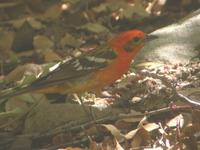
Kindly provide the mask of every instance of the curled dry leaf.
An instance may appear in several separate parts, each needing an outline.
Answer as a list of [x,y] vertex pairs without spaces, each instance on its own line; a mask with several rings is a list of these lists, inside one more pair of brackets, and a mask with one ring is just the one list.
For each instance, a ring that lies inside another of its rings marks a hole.
[[116,140],[120,142],[124,140],[124,135],[114,126],[110,124],[101,124],[101,126],[106,128],[116,139]]
[[4,79],[5,81],[9,82],[16,81],[20,81],[21,85],[22,83],[26,84],[29,83],[33,81],[39,77],[43,71],[42,66],[35,64],[25,64],[27,65],[20,66],[15,69],[7,75]]
[[147,143],[148,138],[149,140],[149,135],[148,131],[143,128],[138,128],[136,129],[131,131],[125,135],[125,138],[128,140],[132,140],[131,145],[132,148],[134,148],[142,146],[141,144],[143,143]]
[[124,150],[124,149],[116,139],[114,139],[116,147],[115,150]]
[[182,114],[179,115],[171,119],[167,124],[169,127],[175,127],[180,126],[182,128],[185,123],[185,122],[184,118]]
[[155,123],[149,123],[143,126],[143,127],[146,131],[150,132],[159,128],[159,125]]
[[140,124],[139,124],[137,129],[131,131],[126,134],[125,137],[128,140],[132,140],[131,144],[133,149],[134,148],[135,148],[146,145],[148,143],[149,137],[150,139],[149,133],[159,128],[159,127],[160,126],[155,123],[149,123],[145,124],[145,125],[143,124],[147,122],[146,121],[145,116],[140,122]]
[[134,138],[138,133],[137,132],[142,129],[143,130],[144,130],[149,133],[150,132],[159,128],[159,125],[155,123],[149,123],[145,125],[136,129],[129,132],[125,135],[125,138],[129,140],[130,139]]

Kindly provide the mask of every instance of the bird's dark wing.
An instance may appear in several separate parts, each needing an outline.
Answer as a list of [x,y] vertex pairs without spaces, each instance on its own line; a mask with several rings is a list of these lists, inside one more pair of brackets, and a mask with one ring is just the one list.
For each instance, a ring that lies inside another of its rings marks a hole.
[[110,64],[117,56],[117,54],[109,47],[100,47],[100,48],[94,51],[89,52],[82,55],[76,58],[73,58],[67,61],[60,64],[56,69],[49,73],[45,76],[41,78],[40,78],[32,83],[31,86],[35,87],[44,87],[57,84],[62,84],[63,82],[64,81],[71,82],[79,78],[80,77],[89,76],[87,75],[92,75],[95,71],[103,68]]
[[68,82],[72,84],[75,80],[77,82],[80,77],[83,80],[89,77],[94,74],[96,70],[102,69],[109,65],[117,56],[116,52],[109,47],[108,46],[99,48],[94,51],[89,52],[82,55],[78,57],[70,59],[71,60],[64,61],[56,65],[54,70],[49,72],[48,74],[44,76],[39,78],[33,82],[29,85],[15,88],[10,92],[2,93],[0,95],[0,103],[5,102],[8,98],[21,94],[35,90],[40,90],[40,89],[56,85],[62,84]]

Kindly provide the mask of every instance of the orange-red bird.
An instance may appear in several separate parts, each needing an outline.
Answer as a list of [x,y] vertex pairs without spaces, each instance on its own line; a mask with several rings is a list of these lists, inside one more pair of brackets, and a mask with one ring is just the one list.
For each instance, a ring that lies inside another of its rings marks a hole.
[[76,58],[73,58],[65,62],[60,63],[60,65],[54,70],[48,73],[46,76],[39,78],[31,84],[26,86],[11,93],[5,94],[0,94],[0,99],[4,99],[21,94],[27,92],[34,91],[32,92],[53,93],[63,93],[61,94],[70,93],[75,93],[79,94],[83,92],[88,91],[95,92],[100,90],[104,87],[111,84],[121,77],[125,73],[129,70],[130,65],[133,60],[144,45],[146,39],[152,36],[145,35],[142,31],[136,30],[132,30],[123,32],[115,37],[106,45],[101,46],[97,50],[86,53]]

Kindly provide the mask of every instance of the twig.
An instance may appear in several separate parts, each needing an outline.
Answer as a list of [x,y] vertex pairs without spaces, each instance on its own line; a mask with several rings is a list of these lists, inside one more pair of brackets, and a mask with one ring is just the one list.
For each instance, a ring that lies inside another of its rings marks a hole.
[[198,101],[199,100],[194,100],[187,97],[182,94],[181,94],[177,92],[177,95],[183,100],[184,100],[189,103],[196,106],[200,107],[200,103],[196,101]]
[[194,107],[190,106],[186,105],[187,106],[179,106],[173,105],[175,106],[169,106],[165,108],[158,109],[153,111],[148,112],[144,113],[149,116],[156,115],[163,113],[170,112],[173,110],[174,111],[178,111],[176,112],[183,111],[190,110]]

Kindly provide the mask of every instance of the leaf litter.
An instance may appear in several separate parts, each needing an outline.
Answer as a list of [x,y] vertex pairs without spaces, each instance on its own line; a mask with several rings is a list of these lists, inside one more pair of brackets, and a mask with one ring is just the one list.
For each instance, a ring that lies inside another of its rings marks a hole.
[[[192,61],[187,64],[153,64],[139,67],[125,75],[113,85],[104,89],[105,95],[100,97],[87,93],[83,96],[85,104],[90,105],[86,107],[91,114],[94,120],[88,120],[81,107],[74,102],[72,97],[56,95],[56,99],[51,95],[46,97],[45,95],[30,93],[12,98],[7,103],[1,104],[0,122],[1,138],[0,146],[5,149],[12,149],[16,148],[21,149],[41,149],[39,148],[71,150],[88,149],[95,150],[100,149],[104,150],[114,149],[118,150],[129,149],[199,149],[199,124],[200,74],[200,65],[199,61]],[[192,0],[182,1],[175,6],[180,8],[180,14],[176,15],[173,9],[173,5],[162,0],[158,0],[140,1],[136,0],[118,1],[109,0],[97,2],[89,0],[83,2],[79,0],[74,1],[70,0],[65,0],[57,2],[37,0],[38,1],[24,1],[20,0],[17,2],[0,2],[1,17],[0,51],[2,55],[0,59],[2,63],[1,72],[1,92],[7,90],[13,90],[13,87],[19,87],[31,83],[41,75],[45,75],[54,64],[63,59],[72,57],[76,57],[82,53],[92,50],[99,45],[104,43],[109,39],[112,34],[135,27],[141,26],[141,28],[148,32],[157,29],[160,24],[156,21],[156,17],[164,17],[166,22],[170,23],[175,19],[183,16],[188,13],[187,7],[195,6]],[[149,25],[144,25],[150,21],[157,26]],[[61,103],[61,98],[67,103]],[[50,103],[52,98],[54,104]],[[171,18],[171,22],[166,19]]]

